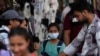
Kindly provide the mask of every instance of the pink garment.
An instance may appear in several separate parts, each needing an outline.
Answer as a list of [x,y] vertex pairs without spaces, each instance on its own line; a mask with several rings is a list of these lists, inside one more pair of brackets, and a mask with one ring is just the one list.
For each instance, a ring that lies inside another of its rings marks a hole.
[[31,56],[36,56],[36,54],[34,53],[32,53]]

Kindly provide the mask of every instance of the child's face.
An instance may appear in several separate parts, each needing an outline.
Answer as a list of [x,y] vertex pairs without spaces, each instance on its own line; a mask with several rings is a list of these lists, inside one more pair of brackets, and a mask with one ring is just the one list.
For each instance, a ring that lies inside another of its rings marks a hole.
[[26,41],[24,38],[24,36],[14,35],[16,36],[11,36],[9,40],[10,42],[10,48],[14,55],[15,56],[21,56],[25,55],[25,54],[27,51],[29,43],[29,41]]
[[35,50],[39,50],[40,44],[41,43],[35,42],[33,43],[33,47]]

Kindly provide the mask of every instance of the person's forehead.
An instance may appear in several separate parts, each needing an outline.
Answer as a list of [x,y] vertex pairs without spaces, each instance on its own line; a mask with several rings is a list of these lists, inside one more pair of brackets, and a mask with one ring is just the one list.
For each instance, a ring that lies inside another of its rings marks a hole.
[[77,14],[78,12],[78,14],[82,12],[76,11],[74,11],[74,14]]
[[53,26],[50,28],[50,31],[54,31],[57,30],[57,27]]

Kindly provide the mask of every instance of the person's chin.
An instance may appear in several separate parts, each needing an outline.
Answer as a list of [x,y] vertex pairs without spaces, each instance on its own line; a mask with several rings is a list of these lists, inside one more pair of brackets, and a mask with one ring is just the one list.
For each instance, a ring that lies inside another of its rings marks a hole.
[[18,53],[14,54],[14,56],[21,56],[21,54],[16,54]]

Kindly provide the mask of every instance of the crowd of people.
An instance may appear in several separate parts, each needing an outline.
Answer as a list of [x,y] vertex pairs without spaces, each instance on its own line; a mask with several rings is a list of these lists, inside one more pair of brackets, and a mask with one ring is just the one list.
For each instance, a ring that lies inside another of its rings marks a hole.
[[47,31],[48,31],[47,35],[48,39],[43,41],[44,42],[40,42],[39,38],[34,35],[30,34],[27,28],[28,24],[28,19],[24,17],[19,15],[18,12],[13,9],[10,9],[6,8],[4,0],[0,0],[0,56],[100,56],[100,19],[99,17],[100,15],[96,13],[96,9],[94,9],[92,5],[85,0],[74,0],[74,2],[70,4],[63,10],[61,20],[61,25],[63,25],[61,28],[60,25],[56,23],[50,23],[48,26]]

